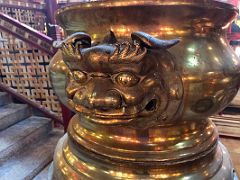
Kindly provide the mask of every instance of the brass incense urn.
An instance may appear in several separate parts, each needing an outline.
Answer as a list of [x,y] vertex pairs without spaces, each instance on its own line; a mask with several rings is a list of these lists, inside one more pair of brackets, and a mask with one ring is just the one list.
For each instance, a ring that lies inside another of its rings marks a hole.
[[228,152],[218,139],[218,133],[216,127],[208,117],[217,113],[227,106],[236,94],[238,90],[240,81],[240,62],[226,41],[226,31],[230,24],[237,15],[237,9],[231,5],[215,0],[96,0],[92,1],[80,1],[76,4],[59,9],[56,16],[58,22],[66,32],[67,38],[57,45],[59,50],[53,58],[50,65],[50,75],[55,92],[63,103],[77,113],[71,120],[66,135],[60,140],[56,148],[53,164],[50,171],[50,179],[59,180],[74,180],[81,179],[105,180],[109,179],[136,180],[166,179],[197,180],[207,179],[222,180],[230,180],[237,179]]

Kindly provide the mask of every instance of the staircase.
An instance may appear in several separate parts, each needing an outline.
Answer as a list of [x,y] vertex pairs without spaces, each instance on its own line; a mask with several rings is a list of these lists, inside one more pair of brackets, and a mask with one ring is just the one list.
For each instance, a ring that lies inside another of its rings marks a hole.
[[48,118],[43,117],[34,115],[33,110],[28,105],[24,104],[17,104],[13,102],[11,96],[4,92],[0,92],[0,180],[26,180],[30,179],[41,180],[46,180],[47,178],[48,167],[52,159],[54,150],[57,142],[59,138],[63,135],[63,131],[54,129],[52,129],[52,121]]

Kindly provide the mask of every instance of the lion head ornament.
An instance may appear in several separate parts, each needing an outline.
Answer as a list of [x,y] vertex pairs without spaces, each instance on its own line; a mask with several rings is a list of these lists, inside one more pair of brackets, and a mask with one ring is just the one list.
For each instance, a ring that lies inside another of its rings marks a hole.
[[62,42],[61,46],[63,59],[69,70],[66,86],[66,92],[70,106],[74,108],[80,115],[93,122],[108,125],[124,125],[133,126],[139,128],[146,128],[157,125],[161,125],[172,122],[177,119],[181,106],[183,95],[183,89],[182,80],[175,64],[175,58],[166,50],[177,44],[180,40],[163,40],[157,39],[143,32],[134,32],[131,36],[131,42],[118,42],[113,33],[100,44],[92,46],[90,35],[80,32],[74,34]]

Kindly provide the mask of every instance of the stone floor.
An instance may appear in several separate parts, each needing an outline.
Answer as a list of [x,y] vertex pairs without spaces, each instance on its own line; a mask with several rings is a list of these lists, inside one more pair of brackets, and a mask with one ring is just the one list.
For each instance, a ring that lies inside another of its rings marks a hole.
[[240,175],[240,139],[234,138],[224,137],[220,137],[221,141],[227,148],[230,153],[235,169],[239,177]]

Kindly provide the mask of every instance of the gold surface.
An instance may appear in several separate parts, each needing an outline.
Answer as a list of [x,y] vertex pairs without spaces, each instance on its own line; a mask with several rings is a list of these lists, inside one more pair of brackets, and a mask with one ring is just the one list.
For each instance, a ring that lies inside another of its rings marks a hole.
[[112,1],[95,1],[67,7],[58,11],[57,18],[60,24],[70,36],[59,45],[60,49],[54,57],[51,63],[50,74],[55,91],[61,100],[77,113],[72,119],[68,128],[68,132],[59,143],[55,153],[53,171],[53,179],[217,179],[233,179],[233,170],[229,156],[225,148],[218,140],[218,134],[215,127],[208,117],[222,110],[231,101],[238,91],[239,82],[240,62],[229,46],[225,37],[226,28],[237,15],[236,9],[230,5],[211,0],[187,1],[165,1],[161,0],[131,1]]
[[154,36],[166,38],[173,36],[174,37],[180,37],[192,34],[199,36],[207,34],[215,28],[224,28],[228,27],[230,22],[237,14],[237,9],[230,5],[212,0],[137,0],[139,1],[131,0],[119,0],[115,1],[109,0],[99,0],[88,3],[81,2],[77,5],[69,6],[59,10],[56,14],[57,22],[64,28],[68,35],[72,34],[72,33],[81,31],[89,33],[94,41],[101,41],[106,34],[111,30],[119,37],[129,38],[131,33],[135,31],[143,31]]

